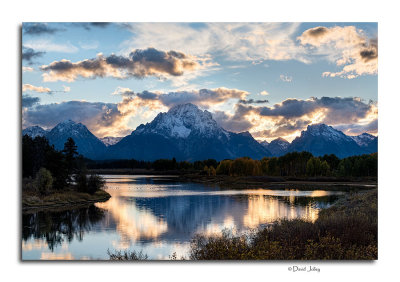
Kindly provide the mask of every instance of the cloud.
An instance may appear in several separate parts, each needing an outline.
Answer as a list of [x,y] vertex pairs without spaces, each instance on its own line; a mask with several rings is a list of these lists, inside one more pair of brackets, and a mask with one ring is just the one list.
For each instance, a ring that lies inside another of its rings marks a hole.
[[264,90],[260,92],[260,95],[266,96],[270,94],[265,90]]
[[266,100],[258,100],[250,99],[248,100],[239,100],[239,103],[244,104],[260,104],[267,103],[270,101]]
[[72,23],[76,26],[82,27],[87,30],[89,31],[90,30],[93,28],[105,28],[112,24],[108,22],[82,22],[80,23]]
[[281,74],[280,76],[280,80],[284,82],[292,82],[292,77],[290,76],[286,76],[288,75]]
[[334,127],[337,129],[342,131],[346,134],[351,135],[358,135],[366,132],[372,134],[377,134],[378,132],[378,119],[376,118],[369,122],[360,124],[344,124],[336,126]]
[[61,44],[62,43],[55,43],[47,39],[38,39],[34,40],[26,41],[24,44],[26,47],[47,52],[51,52],[70,53],[75,53],[79,51],[77,47],[70,43],[69,42]]
[[22,88],[22,92],[33,91],[33,92],[42,93],[53,94],[58,92],[65,93],[69,92],[70,91],[70,87],[66,86],[63,85],[63,90],[52,90],[49,88],[40,86],[36,86],[29,84],[23,84]]
[[267,100],[243,100],[250,94],[246,91],[235,89],[230,89],[223,87],[212,89],[189,90],[183,91],[177,91],[165,93],[159,91],[153,92],[145,91],[136,93],[131,89],[122,87],[118,87],[111,95],[120,95],[126,97],[136,97],[144,101],[157,101],[159,104],[169,108],[179,104],[192,103],[204,108],[225,103],[231,99],[236,99],[241,100],[245,103],[265,103]]
[[377,105],[371,101],[366,102],[356,97],[340,98],[342,97],[328,97],[312,98],[304,100],[300,99],[287,99],[272,106],[258,106],[238,103],[233,114],[221,112],[214,114],[220,125],[232,131],[237,132],[247,130],[251,132],[253,136],[262,139],[266,138],[271,139],[278,137],[284,137],[290,141],[310,124],[317,123],[325,123],[331,125],[338,126],[342,129],[349,130],[348,132],[354,132],[358,129],[368,131],[366,125],[377,119]]
[[22,95],[22,107],[25,108],[29,108],[39,103],[40,102],[40,98],[36,97],[33,97],[29,95]]
[[23,84],[22,88],[22,92],[31,91],[37,92],[40,93],[46,93],[51,94],[52,92],[50,88],[48,88],[40,86],[36,86],[29,84]]
[[22,71],[25,72],[30,72],[34,71],[34,68],[32,67],[22,66]]
[[239,104],[238,103],[235,107],[235,111],[233,115],[225,112],[223,111],[215,111],[212,113],[213,117],[220,126],[225,129],[229,131],[237,132],[241,132],[250,130],[253,126],[253,125],[245,116],[249,113],[249,109]]
[[175,105],[187,103],[191,103],[207,108],[211,105],[221,104],[224,103],[230,99],[245,99],[249,93],[245,91],[236,89],[230,89],[222,87],[221,88],[211,89],[204,89],[188,91],[184,91],[170,92],[166,94],[159,95],[159,100],[166,106],[171,107]]
[[250,61],[256,64],[266,60],[297,60],[303,62],[310,62],[307,58],[304,46],[299,46],[294,39],[294,37],[300,25],[299,23],[204,23],[201,27],[193,25],[189,23],[133,23],[122,25],[134,34],[132,38],[123,44],[129,48],[144,48],[148,46],[154,46],[155,48],[180,50],[198,56],[209,54],[213,57],[222,56],[230,60],[241,61]]
[[305,31],[298,38],[301,44],[310,48],[309,50],[312,54],[323,55],[330,61],[334,62],[339,67],[343,70],[335,72],[327,71],[323,73],[323,77],[340,77],[350,79],[365,75],[375,75],[378,71],[378,48],[377,39],[367,37],[362,30],[358,29],[354,26],[349,26],[341,27],[337,26],[328,28],[322,26],[309,29]]
[[130,133],[131,129],[126,125],[130,115],[122,112],[118,109],[118,104],[98,102],[94,103],[83,101],[67,101],[69,102],[53,103],[54,104],[38,105],[28,109],[23,112],[23,127],[26,127],[34,125],[39,125],[45,128],[51,128],[64,120],[69,119],[85,124],[91,132],[100,137],[107,136],[123,136]]
[[24,60],[28,62],[29,63],[33,63],[32,60],[36,58],[41,57],[42,57],[45,53],[46,52],[36,51],[34,49],[26,47],[27,46],[22,46],[22,60]]
[[22,27],[23,32],[24,34],[33,35],[52,34],[53,34],[58,31],[61,31],[62,29],[55,28],[53,27],[49,27],[47,23],[24,23]]
[[100,54],[94,59],[88,59],[74,63],[68,60],[55,61],[47,65],[42,66],[41,70],[45,72],[43,76],[44,81],[73,81],[80,77],[86,78],[111,77],[123,79],[132,77],[139,78],[143,78],[149,76],[154,76],[159,77],[163,75],[175,76],[179,76],[183,75],[185,71],[192,70],[201,67],[196,58],[177,51],[170,51],[166,52],[157,50],[153,48],[148,48],[143,50],[139,49],[134,50],[127,56],[121,56],[113,54],[106,57]]

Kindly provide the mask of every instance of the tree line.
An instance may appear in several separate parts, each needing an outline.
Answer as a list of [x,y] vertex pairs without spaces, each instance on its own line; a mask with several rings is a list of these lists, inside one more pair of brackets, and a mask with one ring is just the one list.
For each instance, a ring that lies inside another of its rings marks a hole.
[[47,139],[40,136],[33,138],[25,134],[22,139],[22,176],[25,184],[22,189],[33,190],[42,195],[46,195],[56,191],[61,191],[68,188],[74,188],[81,192],[89,193],[93,194],[100,188],[104,186],[104,181],[100,176],[93,174],[88,174],[86,166],[86,162],[82,155],[78,155],[77,147],[73,139],[69,137],[64,145],[63,150],[55,150],[54,145],[50,145]]
[[280,157],[267,157],[260,160],[255,160],[247,157],[243,157],[235,159],[227,159],[219,162],[214,159],[190,162],[186,161],[177,161],[175,158],[171,159],[161,159],[153,161],[123,160],[113,160],[99,161],[87,160],[87,167],[90,169],[146,169],[197,172],[208,175],[251,176],[260,176],[264,175],[268,176],[291,177],[317,177],[322,176],[345,177],[377,177],[377,171],[378,157],[377,153],[349,157],[341,159],[333,154],[316,157],[310,153],[305,151],[301,152],[294,152],[288,153]]

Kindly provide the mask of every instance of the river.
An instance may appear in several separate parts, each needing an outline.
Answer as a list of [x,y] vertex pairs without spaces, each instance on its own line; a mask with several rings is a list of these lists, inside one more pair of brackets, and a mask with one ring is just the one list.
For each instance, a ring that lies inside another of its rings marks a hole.
[[183,256],[187,258],[191,239],[197,234],[218,234],[224,229],[236,232],[244,232],[265,226],[277,220],[285,218],[289,219],[300,218],[315,222],[321,209],[328,207],[340,197],[345,196],[344,192],[322,190],[300,191],[293,189],[270,190],[266,189],[252,189],[232,190],[200,184],[175,182],[173,177],[159,176],[103,175],[106,181],[107,190],[112,196],[107,202],[94,204],[87,207],[56,211],[43,211],[23,213],[22,224],[22,260],[53,260],[60,259],[83,260],[108,259],[107,250],[130,250],[141,251],[151,259],[160,260],[167,259],[175,252],[178,258]]

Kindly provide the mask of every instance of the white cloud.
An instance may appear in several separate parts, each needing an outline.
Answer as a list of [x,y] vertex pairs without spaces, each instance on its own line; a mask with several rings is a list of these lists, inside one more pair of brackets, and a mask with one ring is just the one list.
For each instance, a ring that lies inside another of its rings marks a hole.
[[75,46],[68,42],[63,44],[57,43],[55,43],[49,40],[45,39],[40,39],[36,40],[33,40],[25,42],[24,41],[24,46],[32,49],[37,50],[48,52],[74,53],[79,51],[79,49]]
[[36,86],[29,84],[23,84],[22,88],[22,92],[32,91],[40,93],[46,93],[51,94],[52,92],[50,88],[48,88],[40,86]]
[[298,39],[303,46],[308,46],[310,54],[322,55],[327,59],[335,64],[343,70],[335,72],[327,71],[322,74],[323,77],[340,77],[350,79],[363,75],[373,75],[378,73],[378,50],[377,39],[372,39],[367,37],[362,30],[358,29],[354,26],[349,26],[341,27],[337,26],[330,28],[320,26],[306,30]]
[[292,77],[290,76],[286,76],[288,75],[281,74],[280,76],[280,80],[284,82],[292,82]]
[[260,95],[266,96],[270,94],[265,90],[264,90],[260,92]]
[[219,56],[227,57],[228,59],[240,61],[246,60],[258,63],[264,60],[288,60],[293,59],[304,62],[310,62],[305,56],[305,47],[297,45],[293,37],[298,28],[300,23],[204,23],[204,27],[194,28],[189,23],[134,23],[132,24],[125,24],[134,35],[131,39],[123,43],[126,52],[133,48],[146,48],[149,46],[166,50],[177,50],[199,56],[206,54],[210,54],[214,57]]
[[34,68],[32,67],[23,66],[22,69],[23,72],[30,72],[34,71]]

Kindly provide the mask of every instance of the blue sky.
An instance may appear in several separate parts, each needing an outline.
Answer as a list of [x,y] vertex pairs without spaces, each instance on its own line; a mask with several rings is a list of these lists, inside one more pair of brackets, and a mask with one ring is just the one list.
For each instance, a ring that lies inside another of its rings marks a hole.
[[158,113],[180,103],[191,102],[211,112],[221,126],[232,131],[248,131],[257,139],[270,141],[280,136],[290,141],[310,124],[324,122],[352,135],[364,132],[377,134],[377,23],[109,23],[24,23],[22,28],[23,76],[23,127],[38,125],[48,129],[68,118],[85,124],[96,136],[125,136],[142,123],[150,122]]

